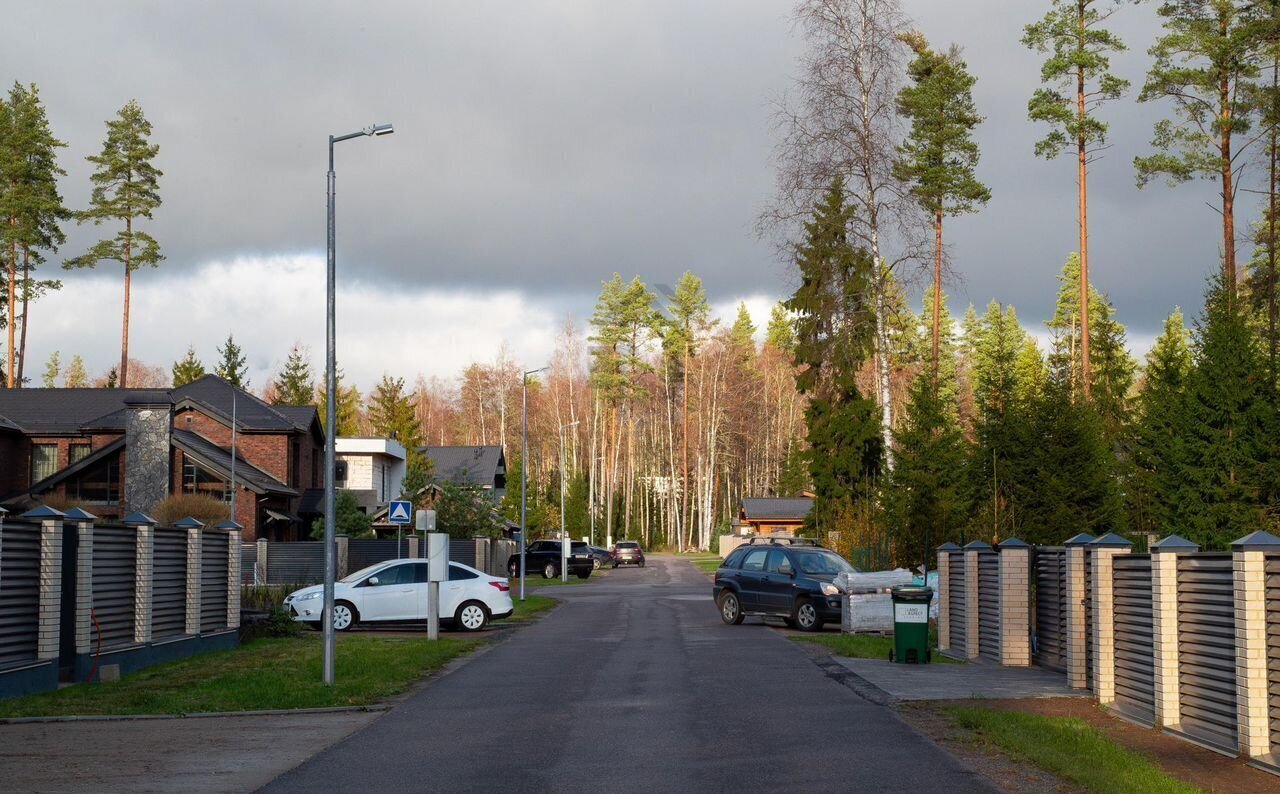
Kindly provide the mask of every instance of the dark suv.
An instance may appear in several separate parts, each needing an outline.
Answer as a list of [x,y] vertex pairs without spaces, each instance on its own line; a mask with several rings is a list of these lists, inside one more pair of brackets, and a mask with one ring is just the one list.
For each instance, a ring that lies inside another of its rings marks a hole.
[[615,569],[621,565],[635,564],[641,567],[645,567],[645,558],[640,544],[634,541],[619,541],[614,545],[613,552],[614,558],[611,566]]
[[731,553],[716,572],[713,585],[713,594],[723,621],[731,625],[740,624],[746,615],[782,616],[788,626],[805,631],[818,631],[827,622],[839,622],[841,618],[840,592],[833,582],[837,574],[856,570],[850,563],[831,550],[816,546],[763,543],[740,546]]

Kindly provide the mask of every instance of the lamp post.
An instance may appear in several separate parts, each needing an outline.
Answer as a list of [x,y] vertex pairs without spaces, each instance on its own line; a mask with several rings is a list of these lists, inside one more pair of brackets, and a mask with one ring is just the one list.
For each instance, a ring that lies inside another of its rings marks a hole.
[[336,179],[334,168],[334,144],[357,137],[386,135],[395,132],[391,123],[371,125],[358,132],[328,137],[327,208],[327,282],[326,305],[326,410],[324,497],[324,572],[322,624],[322,680],[324,685],[332,686],[334,682],[334,631],[333,627],[334,585],[336,574],[335,532],[336,506],[335,475],[336,443],[336,349],[335,295],[336,279],[335,195]]
[[560,453],[560,469],[559,473],[560,487],[560,510],[562,542],[562,555],[561,574],[562,582],[567,582],[568,570],[568,554],[570,543],[566,530],[565,497],[564,430],[578,425],[580,421],[576,420],[567,424],[560,424],[559,429]]
[[527,394],[528,376],[548,370],[550,366],[545,366],[540,368],[524,372],[522,382],[522,442],[521,465],[521,529],[520,552],[520,600],[525,601],[525,589],[526,567],[525,553],[527,542],[527,511],[526,494],[527,472]]

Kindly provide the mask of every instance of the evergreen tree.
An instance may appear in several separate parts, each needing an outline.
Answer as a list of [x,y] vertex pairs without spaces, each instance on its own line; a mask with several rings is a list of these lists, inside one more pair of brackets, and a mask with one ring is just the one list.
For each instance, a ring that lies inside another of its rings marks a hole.
[[809,490],[811,486],[806,456],[805,452],[798,440],[792,440],[779,472],[779,477],[774,490],[774,495],[784,497],[797,497],[804,491]]
[[83,388],[89,386],[87,371],[81,355],[74,355],[63,376],[63,386],[67,388]]
[[1052,0],[1051,9],[1041,21],[1027,26],[1022,41],[1025,46],[1050,55],[1041,68],[1041,81],[1047,86],[1036,90],[1028,104],[1028,118],[1049,124],[1051,132],[1035,146],[1036,155],[1051,160],[1072,147],[1076,156],[1079,242],[1079,271],[1076,285],[1077,305],[1085,307],[1080,316],[1080,354],[1083,389],[1086,397],[1090,396],[1092,385],[1091,351],[1093,336],[1091,328],[1088,219],[1088,170],[1094,154],[1106,146],[1107,124],[1097,118],[1096,111],[1106,101],[1117,99],[1130,85],[1110,72],[1110,53],[1125,51],[1124,43],[1101,25],[1112,12],[1098,10],[1099,0]]
[[161,203],[157,185],[163,173],[152,165],[160,147],[149,142],[151,126],[136,101],[130,101],[107,126],[108,130],[101,154],[86,158],[97,167],[91,178],[93,186],[90,209],[76,214],[77,222],[92,221],[96,226],[111,220],[123,224],[123,228],[112,238],[100,241],[82,256],[66,260],[64,267],[94,267],[104,259],[122,263],[125,275],[121,359],[118,371],[120,387],[128,386],[128,353],[131,273],[143,266],[156,267],[163,260],[158,243],[151,235],[134,227],[141,218],[151,219],[154,211]]
[[[935,234],[933,291],[942,293],[943,231],[944,216],[971,213],[990,199],[990,190],[974,175],[980,154],[971,133],[982,120],[971,97],[975,81],[954,44],[947,53],[932,50],[921,33],[912,33],[904,38],[917,56],[908,65],[908,75],[913,83],[899,92],[898,106],[901,113],[912,120],[911,130],[899,150],[900,158],[895,165],[896,176],[910,184],[913,195],[932,220]],[[940,303],[930,320],[932,335],[931,367],[933,380],[940,378]]]
[[238,388],[247,389],[250,381],[246,378],[247,370],[246,359],[241,349],[234,341],[233,335],[229,333],[225,343],[217,348],[220,359],[214,370],[215,374]]
[[46,364],[44,374],[42,378],[42,384],[44,388],[55,388],[57,384],[57,379],[60,373],[60,356],[59,351],[55,350],[50,356]]
[[[335,533],[352,538],[371,538],[375,536],[372,526],[372,518],[363,511],[355,494],[348,490],[339,489],[335,496]],[[313,521],[311,536],[313,540],[324,540],[324,518],[318,518]]]
[[976,443],[970,467],[972,496],[976,512],[973,527],[977,537],[994,540],[1016,534],[1018,527],[1012,501],[1016,491],[1015,484],[1028,468],[1025,456],[1039,443],[1031,438],[1029,397],[1037,392],[1035,384],[1024,384],[1019,375],[1036,372],[1026,348],[1027,338],[1012,307],[1004,308],[992,300],[979,328],[968,329],[975,336],[973,369]]
[[794,351],[795,335],[792,319],[783,302],[779,302],[772,308],[769,322],[766,333],[765,345],[783,353],[790,354]]
[[955,324],[947,306],[947,295],[942,292],[942,300],[935,306],[935,288],[931,284],[924,292],[921,319],[933,318],[936,313],[938,326],[939,364],[936,387],[930,397],[937,400],[953,423],[957,420],[960,412],[960,386],[959,379],[960,353]]
[[379,437],[395,439],[405,446],[408,456],[408,465],[417,466],[422,456],[419,447],[421,443],[421,427],[416,415],[415,407],[402,379],[384,375],[368,397],[367,414],[374,434]]
[[[362,403],[361,395],[355,386],[344,386],[342,370],[336,370],[335,377],[339,398],[335,406],[337,433],[337,437],[352,437],[360,435],[360,418]],[[327,414],[328,407],[326,390],[322,385],[318,390],[319,419],[328,433]]]
[[186,356],[172,365],[172,383],[175,388],[188,384],[204,376],[206,372],[202,364],[197,357],[193,346],[189,346]]
[[748,311],[745,302],[740,302],[735,320],[730,332],[730,340],[737,348],[755,353],[755,338],[756,328]]
[[301,345],[296,342],[291,349],[283,368],[274,383],[273,403],[279,405],[303,405],[314,404],[315,386],[310,364]]
[[1133,455],[1134,471],[1131,499],[1131,510],[1135,530],[1163,536],[1184,530],[1181,523],[1181,491],[1187,485],[1183,473],[1187,465],[1186,412],[1186,386],[1191,367],[1190,335],[1185,327],[1181,310],[1175,310],[1164,323],[1164,329],[1147,356],[1143,387],[1136,401],[1133,437]]

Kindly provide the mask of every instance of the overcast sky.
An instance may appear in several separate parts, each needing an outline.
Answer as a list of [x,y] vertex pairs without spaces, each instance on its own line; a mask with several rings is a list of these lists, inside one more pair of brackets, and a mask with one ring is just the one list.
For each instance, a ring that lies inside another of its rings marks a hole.
[[[72,208],[88,204],[88,156],[100,150],[105,120],[135,97],[154,125],[164,203],[147,227],[168,256],[160,268],[135,277],[131,351],[145,362],[167,366],[193,342],[208,365],[229,330],[247,350],[255,386],[264,383],[296,339],[322,355],[325,136],[394,121],[397,134],[338,146],[339,359],[350,376],[365,389],[383,373],[453,376],[467,362],[492,360],[502,342],[529,368],[543,364],[565,315],[586,319],[602,281],[615,272],[669,285],[687,268],[704,278],[713,303],[725,314],[746,298],[758,325],[792,285],[787,266],[753,228],[773,189],[771,108],[792,82],[801,45],[786,0],[563,0],[543,2],[51,2],[15,4],[0,31],[0,80],[38,83],[56,135],[65,141],[63,195]],[[960,43],[978,81],[974,98],[987,119],[977,135],[984,155],[979,170],[994,196],[982,213],[950,222],[951,255],[961,279],[949,287],[955,310],[996,298],[1015,304],[1025,325],[1037,331],[1052,310],[1056,272],[1077,241],[1073,160],[1038,161],[1031,150],[1043,130],[1025,119],[1041,58],[1018,44],[1023,26],[1044,12],[1048,0],[905,0],[907,9],[934,44]],[[1150,4],[1121,6],[1111,26],[1131,47],[1114,65],[1135,89],[1105,110],[1114,146],[1094,169],[1091,184],[1091,263],[1096,285],[1111,295],[1139,353],[1175,304],[1195,315],[1207,275],[1220,255],[1215,183],[1135,188],[1131,159],[1146,151],[1152,125],[1169,108],[1135,103],[1157,26]],[[113,262],[94,272],[64,272],[65,288],[33,309],[28,374],[35,379],[51,350],[82,354],[95,374],[118,358],[121,275]],[[60,257],[80,254],[105,229],[72,228]],[[1248,199],[1237,224],[1253,217]]]

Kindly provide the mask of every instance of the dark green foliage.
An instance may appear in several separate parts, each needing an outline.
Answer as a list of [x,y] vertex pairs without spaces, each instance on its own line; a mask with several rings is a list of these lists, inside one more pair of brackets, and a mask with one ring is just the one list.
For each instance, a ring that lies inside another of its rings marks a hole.
[[785,497],[794,497],[811,488],[811,484],[806,453],[798,440],[792,442],[790,446],[779,473],[779,478],[774,490],[774,495]]
[[1186,483],[1183,472],[1187,464],[1186,434],[1186,386],[1192,364],[1188,333],[1180,310],[1175,310],[1165,322],[1164,330],[1147,356],[1143,388],[1136,402],[1133,426],[1133,474],[1130,498],[1134,530],[1163,536],[1182,531],[1180,494]]
[[439,531],[443,531],[456,538],[498,537],[505,525],[486,492],[479,487],[450,481],[438,482],[439,494],[435,507]]
[[419,461],[407,466],[405,475],[402,481],[400,498],[409,500],[417,504],[425,493],[434,472],[434,463],[428,458],[422,455]]
[[375,436],[396,440],[408,450],[408,465],[418,465],[422,455],[419,451],[421,441],[421,428],[412,399],[406,390],[403,379],[385,375],[370,394],[367,405],[367,416]]
[[785,354],[789,354],[793,352],[795,341],[795,332],[793,322],[786,308],[784,303],[780,302],[772,308],[766,334],[765,345]]
[[[372,518],[362,511],[356,496],[351,492],[343,489],[338,491],[335,497],[335,533],[353,538],[366,538],[373,537]],[[313,522],[311,534],[312,539],[324,540],[324,520],[322,516]]]
[[[360,432],[360,417],[362,402],[361,396],[356,386],[343,386],[343,372],[339,369],[334,373],[339,397],[335,406],[337,430],[337,436],[358,436]],[[322,385],[317,392],[319,407],[319,418],[327,433],[327,393]]]
[[172,384],[175,388],[194,381],[204,376],[206,372],[202,364],[197,357],[193,346],[189,346],[185,358],[174,363],[172,367]]
[[281,372],[273,383],[274,391],[271,402],[276,405],[300,406],[315,404],[315,385],[310,363],[302,346],[296,342],[291,349]]
[[229,334],[224,344],[217,348],[220,359],[215,368],[215,374],[238,388],[248,388],[246,359],[241,348],[234,342],[233,335]]
[[615,273],[610,281],[604,282],[602,291],[591,320],[596,332],[589,338],[596,346],[591,378],[606,400],[616,403],[638,396],[642,389],[637,376],[652,369],[644,357],[643,347],[655,328],[659,325],[659,318],[653,307],[655,297],[637,276],[629,283],[623,283],[620,275]]

